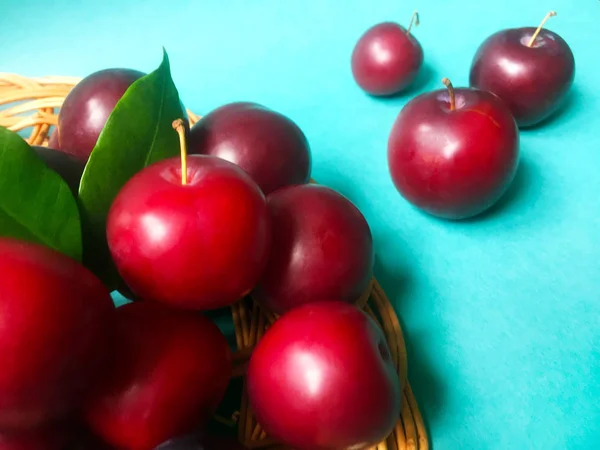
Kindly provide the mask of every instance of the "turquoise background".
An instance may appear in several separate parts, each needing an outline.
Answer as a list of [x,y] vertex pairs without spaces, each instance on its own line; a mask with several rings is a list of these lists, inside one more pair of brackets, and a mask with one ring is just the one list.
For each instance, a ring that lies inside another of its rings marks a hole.
[[[174,79],[186,106],[201,114],[232,100],[257,101],[287,114],[303,128],[312,145],[315,179],[346,194],[364,212],[372,228],[377,250],[376,273],[400,314],[408,343],[410,379],[427,422],[434,449],[600,449],[600,213],[600,31],[600,2],[592,0],[516,1],[483,1],[311,0],[180,0],[173,4],[163,0],[45,0],[0,0],[0,70],[28,75],[86,75],[101,68],[123,66],[151,71],[160,63],[163,44],[169,52]],[[458,86],[467,84],[470,61],[482,40],[500,28],[537,25],[550,8],[559,12],[547,25],[571,44],[577,62],[576,82],[568,106],[552,121],[522,134],[522,161],[513,187],[497,208],[476,220],[454,223],[437,220],[413,210],[395,191],[387,172],[386,145],[390,128],[401,107],[417,93],[441,87],[440,79],[446,75]],[[369,98],[358,89],[351,76],[348,58],[360,33],[381,20],[397,20],[406,25],[414,8],[420,11],[422,23],[414,32],[425,51],[425,69],[417,86],[405,95],[387,100]]]

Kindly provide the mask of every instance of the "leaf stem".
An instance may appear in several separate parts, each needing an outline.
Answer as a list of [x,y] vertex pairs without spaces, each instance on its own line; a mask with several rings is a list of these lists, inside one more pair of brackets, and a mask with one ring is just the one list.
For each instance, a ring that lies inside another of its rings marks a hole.
[[182,119],[176,119],[172,125],[177,132],[179,136],[181,157],[181,181],[182,185],[187,185],[187,148],[185,136],[185,128],[184,123]]

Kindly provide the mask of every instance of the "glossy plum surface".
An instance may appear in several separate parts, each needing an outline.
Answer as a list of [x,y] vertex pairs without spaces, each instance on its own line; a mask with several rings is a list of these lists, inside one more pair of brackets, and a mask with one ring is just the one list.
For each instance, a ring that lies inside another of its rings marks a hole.
[[273,245],[267,266],[252,295],[269,309],[280,314],[304,303],[327,298],[355,302],[367,288],[371,279],[374,255],[371,231],[365,218],[351,201],[332,189],[321,185],[311,184],[284,188],[270,194],[267,198],[273,233]]
[[86,159],[92,151],[100,134],[107,120],[117,103],[132,83],[146,74],[135,70],[117,68],[100,70],[89,75],[83,79],[70,91],[61,107],[58,118],[58,125],[60,130],[59,143],[60,150]]
[[80,406],[83,397],[97,380],[102,377],[113,350],[115,309],[109,293],[97,278],[79,263],[69,257],[43,246],[0,237],[0,429],[4,432],[30,429],[67,416]]
[[107,229],[108,244],[119,273],[135,295],[145,300],[158,301],[182,308],[207,310],[227,306],[242,298],[254,287],[266,264],[271,242],[270,222],[265,197],[254,181],[238,166],[216,157],[201,155],[190,155],[187,160],[187,184],[182,186],[180,158],[169,159],[150,166],[135,175],[124,187],[113,202],[108,218]]
[[407,33],[407,29],[396,23],[390,22],[382,22],[368,29],[359,39],[352,53],[351,62],[352,73],[358,85],[366,92],[373,95],[391,95],[402,91],[414,81],[422,66],[424,57],[422,47],[418,41],[411,33]]
[[190,152],[216,156],[234,163],[249,173],[266,195],[279,188],[289,185],[303,184],[309,181],[311,169],[311,154],[309,144],[302,130],[289,118],[282,114],[258,104],[249,102],[236,102],[219,107],[205,116],[193,126],[190,132],[189,146]]
[[224,336],[215,324],[201,314],[177,310],[158,304],[147,302],[134,302],[117,308],[117,334],[120,343],[116,353],[116,363],[108,376],[97,386],[87,405],[85,415],[91,429],[107,443],[124,450],[149,450],[175,437],[184,435],[202,425],[211,417],[224,395],[232,370],[231,352]]
[[455,90],[456,108],[451,111],[448,91],[444,89],[425,93],[412,100],[402,109],[393,125],[388,142],[388,160],[390,173],[395,186],[405,199],[417,207],[433,215],[449,219],[461,219],[477,215],[490,207],[504,194],[514,177],[519,162],[519,131],[511,113],[500,99],[489,92],[466,88],[459,88]]
[[470,71],[470,85],[485,90],[491,91],[505,101],[520,127],[536,125],[550,116],[564,104],[573,83],[575,74],[575,63],[574,56],[568,44],[557,34],[543,28],[531,47],[526,46],[537,28],[526,27],[499,31],[485,40],[477,50]]
[[285,314],[269,328],[254,350],[248,367],[247,380],[249,400],[258,421],[269,435],[297,450],[317,450],[366,449],[384,439],[392,430],[400,414],[401,385],[382,331],[372,319],[353,305],[337,301],[324,301],[301,306]]

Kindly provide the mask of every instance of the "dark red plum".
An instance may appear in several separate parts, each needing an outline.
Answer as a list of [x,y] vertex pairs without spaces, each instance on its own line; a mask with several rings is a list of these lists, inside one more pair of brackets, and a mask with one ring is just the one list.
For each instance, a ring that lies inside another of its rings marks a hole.
[[311,157],[310,148],[306,137],[300,128],[287,116],[255,103],[245,102],[236,102],[219,107],[205,116],[192,127],[190,132],[189,147],[190,153],[206,154],[227,160],[239,166],[250,175],[266,195],[282,187],[290,185],[304,184],[309,181],[311,169]]
[[545,21],[555,13],[551,12],[537,29],[533,27],[516,28],[498,31],[483,42],[476,52],[470,71],[470,86],[489,91],[500,97],[507,105],[521,128],[537,125],[552,115],[564,105],[574,80],[575,72],[575,62],[573,53],[566,41],[556,33],[542,28]]
[[65,99],[58,116],[58,127],[60,131],[59,144],[60,150],[87,160],[95,145],[99,136],[115,106],[129,87],[145,74],[139,71],[130,69],[115,68],[100,70],[82,79],[70,92]]
[[275,322],[266,332],[255,348],[250,360],[247,375],[247,386],[249,402],[257,420],[270,436],[296,450],[370,449],[389,435],[400,416],[402,383],[396,372],[390,349],[380,328],[367,314],[356,307],[343,302],[327,300],[304,305],[290,311]]
[[448,219],[464,219],[480,214],[496,203],[512,183],[519,161],[519,131],[512,115],[503,101],[490,92],[471,88],[453,88],[449,80],[443,79],[448,88],[433,91],[419,95],[405,105],[394,122],[388,141],[388,163],[392,180],[399,193],[414,206],[432,215]]
[[117,335],[120,344],[116,351],[116,361],[107,375],[95,388],[87,403],[85,416],[90,429],[106,443],[123,450],[149,450],[173,438],[186,435],[205,424],[215,412],[225,393],[232,371],[231,351],[224,335],[211,320],[202,315],[174,309],[155,303],[142,301],[128,304],[117,308]]
[[273,233],[272,249],[266,269],[252,295],[271,311],[282,314],[299,305],[326,298],[341,300],[351,303],[359,299],[367,288],[371,279],[374,256],[371,231],[366,219],[351,201],[331,188],[314,184],[283,188],[270,194],[267,199]]
[[68,417],[81,407],[82,399],[103,375],[113,352],[114,339],[115,309],[109,293],[99,280],[81,264],[71,258],[45,246],[7,238],[0,238],[0,316],[11,320],[3,320],[0,330],[0,430],[5,433],[29,430]]
[[416,78],[423,64],[423,50],[419,42],[410,32],[413,24],[418,25],[418,15],[415,11],[408,29],[394,22],[385,22],[375,25],[367,30],[359,39],[353,51],[351,61],[352,72],[356,82],[367,93],[378,96],[385,96],[399,93],[411,85]]

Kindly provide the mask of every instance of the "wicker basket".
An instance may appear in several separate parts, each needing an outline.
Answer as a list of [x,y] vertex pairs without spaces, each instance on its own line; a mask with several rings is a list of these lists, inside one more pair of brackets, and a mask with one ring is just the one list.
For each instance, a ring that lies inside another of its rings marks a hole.
[[[80,79],[72,77],[53,76],[34,78],[28,78],[14,74],[0,73],[0,125],[22,133],[30,145],[48,145],[50,134],[53,126],[57,125],[57,113],[63,102],[65,97]],[[407,361],[405,345],[399,321],[394,310],[379,283],[374,278],[367,291],[357,303],[380,324],[386,336],[396,368],[403,386],[402,403],[402,411],[392,434],[386,440],[369,450],[427,450],[429,446],[425,427],[407,377]],[[237,365],[234,376],[242,376],[249,357],[256,343],[276,317],[261,310],[260,306],[249,298],[238,303],[230,309],[235,330],[237,351],[233,357]],[[249,406],[246,394],[243,391],[239,413],[234,415],[237,422],[239,441],[250,448],[263,448],[282,450],[286,448],[269,438],[257,423]],[[199,116],[187,111],[192,124],[199,120]]]

